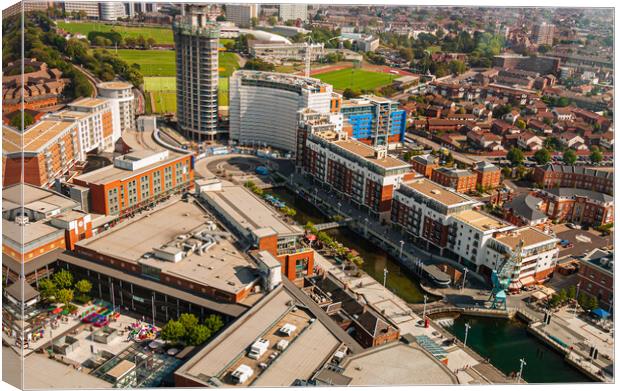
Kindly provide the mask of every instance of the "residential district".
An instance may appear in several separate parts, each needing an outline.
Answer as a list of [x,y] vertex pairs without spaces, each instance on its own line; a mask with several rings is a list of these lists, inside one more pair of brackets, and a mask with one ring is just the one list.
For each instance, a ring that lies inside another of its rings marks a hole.
[[19,388],[226,387],[614,382],[613,9],[350,6],[286,4],[194,4],[135,2],[24,1],[3,10],[2,198],[3,380]]

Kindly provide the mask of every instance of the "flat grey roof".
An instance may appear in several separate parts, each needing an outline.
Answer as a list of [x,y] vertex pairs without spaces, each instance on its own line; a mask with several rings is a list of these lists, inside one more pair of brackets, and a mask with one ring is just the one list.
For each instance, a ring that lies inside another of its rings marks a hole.
[[441,385],[458,383],[455,375],[445,366],[420,348],[398,342],[385,345],[381,347],[369,350],[359,354],[345,358],[342,365],[345,369],[343,375],[351,378],[350,386],[406,385],[434,384]]
[[[165,159],[135,170],[129,170],[116,167],[112,164],[91,172],[77,176],[75,179],[83,182],[97,184],[103,184],[118,180],[124,180],[128,178],[136,176],[153,169],[169,163],[180,158],[189,156],[189,154],[182,154],[169,151],[169,156]],[[161,151],[148,151],[148,156]],[[136,152],[136,156],[140,156],[142,155]]]
[[296,379],[308,379],[319,367],[335,350],[341,344],[338,340],[322,323],[315,321],[280,355],[278,360],[264,371],[252,385],[254,387],[284,387],[291,386]]
[[169,286],[162,283],[123,272],[117,269],[84,259],[76,257],[66,253],[61,253],[58,257],[59,260],[105,275],[155,291],[173,297],[189,302],[231,317],[237,317],[247,311],[249,307],[239,304],[219,302],[205,297],[195,295],[186,291]]
[[110,230],[80,242],[79,246],[119,259],[134,263],[140,263],[155,267],[170,275],[176,275],[184,279],[211,286],[227,292],[237,293],[258,278],[255,263],[227,238],[231,234],[214,230],[213,235],[218,242],[200,255],[194,252],[176,263],[152,258],[146,260],[143,255],[172,241],[180,235],[184,235],[206,227],[207,220],[216,221],[194,202],[175,201],[152,212],[133,219]]
[[223,370],[241,353],[257,339],[276,321],[289,311],[291,307],[289,304],[293,299],[283,288],[277,288],[259,302],[196,355],[177,370],[178,373],[206,381],[208,377],[215,377]]
[[4,219],[2,221],[2,236],[15,242],[22,245],[25,245],[41,238],[49,236],[56,236],[60,237],[64,236],[64,230],[46,224],[46,221],[42,220],[22,226],[12,221]]
[[[71,209],[80,205],[75,201],[51,190],[41,188],[25,183],[23,184],[17,184],[3,188],[2,194],[3,204],[3,211],[13,209],[20,206],[23,202],[24,208],[31,209],[39,211],[36,206],[50,208]],[[38,204],[42,202],[45,204]]]
[[228,215],[237,224],[250,231],[260,228],[271,228],[279,235],[300,235],[304,233],[299,227],[285,223],[277,211],[270,207],[244,187],[236,185],[223,185],[222,190],[203,192],[202,195],[206,197],[214,204]]

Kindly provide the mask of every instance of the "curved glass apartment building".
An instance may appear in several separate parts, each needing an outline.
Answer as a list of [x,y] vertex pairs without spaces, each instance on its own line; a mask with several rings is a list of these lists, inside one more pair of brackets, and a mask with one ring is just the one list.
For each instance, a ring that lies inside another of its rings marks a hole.
[[297,114],[300,109],[310,108],[320,113],[336,113],[340,111],[341,95],[333,93],[332,85],[324,83],[317,79],[287,74],[244,70],[235,72],[230,79],[229,89],[230,93],[229,113],[230,117],[230,139],[244,145],[265,145],[293,152],[297,150],[297,133],[298,125]]
[[180,131],[186,135],[188,139],[198,142],[214,139],[217,134],[218,112],[218,59],[219,29],[217,24],[209,22],[204,6],[184,6],[182,15],[178,16],[173,24],[173,28],[176,52],[177,117]]

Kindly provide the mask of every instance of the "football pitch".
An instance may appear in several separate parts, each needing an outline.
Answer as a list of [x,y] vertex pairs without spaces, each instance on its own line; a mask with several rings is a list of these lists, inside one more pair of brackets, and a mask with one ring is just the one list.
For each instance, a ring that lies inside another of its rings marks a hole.
[[[119,57],[126,61],[130,65],[135,63],[140,65],[140,70],[144,77],[159,76],[176,76],[176,59],[174,50],[148,50],[126,49],[118,49],[117,53]],[[219,76],[229,77],[239,66],[237,59],[234,53],[226,52],[219,52]],[[116,51],[112,50],[113,54]]]
[[395,78],[400,76],[387,73],[375,72],[359,69],[349,68],[312,76],[334,86],[334,90],[342,90],[349,88],[355,91],[368,90],[373,90],[391,84]]
[[[153,112],[159,113],[176,112],[176,77],[145,77],[144,80],[145,90],[154,96],[154,103]],[[228,101],[229,77],[220,77],[218,85],[218,101],[220,106],[228,106]]]

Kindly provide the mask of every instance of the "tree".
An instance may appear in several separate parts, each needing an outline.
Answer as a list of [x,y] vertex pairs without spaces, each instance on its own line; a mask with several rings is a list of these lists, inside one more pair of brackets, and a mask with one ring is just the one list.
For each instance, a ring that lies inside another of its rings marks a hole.
[[503,177],[506,178],[510,178],[512,174],[512,170],[508,167],[502,167],[501,172]]
[[568,288],[567,295],[568,299],[573,300],[576,298],[576,287],[573,285]]
[[507,158],[513,165],[517,165],[521,164],[524,160],[524,156],[523,152],[519,149],[515,147],[514,147],[507,153]]
[[218,331],[225,325],[220,316],[213,314],[212,314],[205,319],[204,324],[210,331],[214,334]]
[[38,290],[44,300],[48,300],[53,297],[55,297],[57,290],[56,285],[53,281],[48,278],[43,278],[45,279],[40,280],[38,286]]
[[180,321],[176,320],[170,320],[164,326],[161,331],[160,336],[163,340],[171,342],[176,343],[184,338],[186,334],[186,329]]
[[156,43],[156,41],[153,37],[149,37],[146,41],[146,44],[148,48],[149,48],[153,47]]
[[563,303],[567,301],[568,297],[567,292],[566,290],[562,288],[558,293],[559,298],[561,303]]
[[77,291],[84,295],[88,294],[92,289],[92,285],[91,282],[85,279],[82,279],[75,284],[75,289],[76,287]]
[[252,17],[251,20],[251,26],[254,30],[258,25],[258,18],[256,17]]
[[189,313],[185,313],[181,314],[178,320],[184,326],[185,330],[189,332],[191,329],[197,326],[199,322],[198,318],[194,315]]
[[73,284],[73,275],[68,270],[62,269],[61,269],[52,276],[52,280],[56,286],[60,289],[70,288]]
[[203,325],[197,325],[190,330],[186,333],[185,340],[187,344],[195,346],[200,345],[209,339],[211,335],[211,330],[207,327]]
[[73,299],[74,293],[72,289],[71,289],[64,288],[57,291],[55,297],[57,302],[58,302],[62,303],[66,305],[70,303]]
[[568,149],[564,152],[563,157],[563,162],[567,165],[574,165],[577,160],[577,157],[575,153],[572,149]]
[[130,47],[132,48],[136,46],[136,39],[132,37],[126,37],[124,38],[125,46]]
[[515,125],[520,129],[524,129],[526,128],[526,124],[524,120],[520,119],[516,119],[518,120],[515,123]]
[[603,157],[603,155],[599,149],[597,147],[596,150],[593,146],[590,156],[590,161],[593,163],[599,163],[602,161]]
[[593,296],[591,296],[588,302],[588,306],[590,311],[591,311],[599,307],[599,305],[597,297]]
[[253,58],[246,61],[246,62],[243,68],[249,70],[267,71],[271,72],[275,70],[275,65],[272,64],[264,61],[259,58]]
[[451,73],[454,74],[459,75],[464,73],[467,69],[467,68],[466,64],[462,61],[456,60],[454,60],[449,63],[449,68]]
[[226,17],[223,15],[219,15],[216,17],[216,21],[220,22],[222,21],[226,21]]
[[[22,115],[16,115],[10,119],[10,125],[20,130],[27,128],[35,122],[33,115],[28,112],[22,112]],[[22,128],[22,116],[23,118],[23,124],[24,126]]]
[[277,22],[277,18],[273,15],[268,18],[268,23],[270,26],[274,26]]
[[359,92],[354,90],[350,88],[345,88],[345,90],[343,92],[343,97],[346,99],[350,99],[358,97],[360,94]]
[[551,160],[551,155],[549,151],[547,149],[543,148],[538,151],[534,154],[534,158],[539,165],[543,165],[547,163]]

